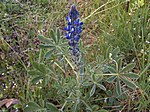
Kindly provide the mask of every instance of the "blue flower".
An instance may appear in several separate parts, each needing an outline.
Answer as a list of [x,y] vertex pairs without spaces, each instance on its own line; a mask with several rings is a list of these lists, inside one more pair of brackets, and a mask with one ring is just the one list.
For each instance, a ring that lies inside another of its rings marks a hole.
[[[68,23],[68,26],[63,29],[66,31],[65,37],[68,39],[69,42],[67,43],[69,44],[71,53],[74,57],[78,57],[79,55],[79,51],[78,44],[80,37],[80,35],[82,31],[83,22],[80,21],[79,16],[79,12],[77,10],[75,5],[72,5],[69,14],[68,12],[68,17],[67,15],[66,19]],[[74,60],[77,61],[79,60]],[[78,58],[74,58],[76,59]]]

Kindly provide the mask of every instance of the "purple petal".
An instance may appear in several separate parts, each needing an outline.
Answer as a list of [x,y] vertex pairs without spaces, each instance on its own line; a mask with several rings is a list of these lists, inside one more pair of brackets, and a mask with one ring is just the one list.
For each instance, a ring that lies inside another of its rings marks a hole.
[[83,25],[83,22],[80,22],[80,25]]
[[80,35],[76,35],[75,37],[74,35],[74,40],[78,42],[80,38]]
[[65,36],[68,40],[71,39],[71,33],[66,33]]

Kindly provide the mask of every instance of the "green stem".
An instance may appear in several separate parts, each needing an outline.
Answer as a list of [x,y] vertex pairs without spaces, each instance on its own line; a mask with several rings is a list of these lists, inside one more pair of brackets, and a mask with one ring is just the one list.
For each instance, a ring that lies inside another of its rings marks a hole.
[[54,63],[55,65],[61,69],[59,70],[63,70],[62,71],[65,75],[65,72],[61,66],[59,66],[59,63],[58,65],[55,61]]
[[[60,110],[60,111],[64,111],[63,110],[68,101],[65,101],[65,102]],[[70,98],[73,93],[71,92],[68,98]]]
[[42,49],[40,49],[39,58],[38,62],[40,63],[42,55]]
[[142,26],[142,43],[143,51],[142,64],[142,68],[144,68],[145,55],[145,51],[144,47],[145,49],[144,38],[144,31]]
[[[98,14],[106,11],[114,8],[126,2],[126,1],[123,2],[118,4],[112,7],[106,9],[98,12],[93,15],[97,15]],[[110,2],[109,1],[109,3],[110,3]]]
[[95,10],[88,16],[81,21],[84,21],[89,18],[100,9],[106,5],[114,1],[114,0],[110,1],[108,1],[108,2],[102,5]]
[[76,90],[77,97],[76,104],[79,104],[80,102],[80,95],[81,97],[80,90],[80,74],[79,76],[78,72],[77,70],[76,75],[77,87],[77,92]]
[[118,76],[120,74],[113,73],[111,74],[96,74],[94,75],[98,75],[111,76]]

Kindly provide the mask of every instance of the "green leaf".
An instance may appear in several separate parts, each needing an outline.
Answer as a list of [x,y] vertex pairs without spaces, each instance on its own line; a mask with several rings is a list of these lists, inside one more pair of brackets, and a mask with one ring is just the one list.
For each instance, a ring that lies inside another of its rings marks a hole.
[[[36,72],[38,75],[42,74],[43,76],[43,72],[45,75],[47,73],[46,66],[45,64],[41,63],[33,62],[33,65],[36,70],[32,70],[28,72],[32,75],[34,75]],[[42,73],[37,73],[40,72]],[[37,70],[38,70],[38,71],[37,72]]]
[[87,108],[87,110],[90,110],[88,111],[92,112],[92,110],[90,106],[83,100],[81,100],[83,103]]
[[45,49],[43,48],[53,48],[56,47],[52,44],[45,44],[43,45],[41,44],[40,43],[39,48]]
[[[41,107],[45,107],[45,100],[41,98],[39,100],[39,104]],[[39,91],[41,91],[40,89]],[[39,94],[41,94],[40,92]],[[38,93],[37,92],[37,94],[38,94]]]
[[103,79],[103,75],[95,74],[93,74],[94,78],[94,81],[97,82],[101,81]]
[[107,90],[109,91],[106,91],[106,93],[108,96],[112,96],[112,94],[113,94],[111,90]]
[[103,109],[100,110],[96,112],[109,112],[107,110]]
[[36,76],[43,75],[43,74],[36,70],[32,70],[28,71],[28,74],[34,76]]
[[94,95],[92,94],[94,94],[96,89],[96,85],[94,84],[90,92],[90,97]]
[[36,111],[41,110],[43,108],[41,107],[36,103],[34,102],[29,102],[24,109],[24,112],[33,112],[33,110]]
[[101,84],[96,83],[97,86],[101,89],[105,91],[106,91],[106,88]]
[[54,51],[54,49],[51,50],[45,53],[45,58],[50,58],[52,54]]
[[109,53],[110,53],[112,49],[113,48],[109,46],[106,51],[106,55],[105,53],[106,58],[109,58]]
[[73,106],[73,112],[78,112],[78,106],[79,104],[76,100],[76,102]]
[[59,43],[60,37],[60,31],[58,27],[56,32],[57,34],[57,43]]
[[66,98],[67,103],[68,102],[70,102],[74,101],[75,103],[76,99],[70,98]]
[[39,69],[38,70],[44,74],[46,74],[47,70],[46,72],[46,65],[42,63],[40,63],[38,67]]
[[81,85],[86,86],[90,86],[94,83],[90,82],[83,82],[83,84]]
[[56,37],[53,29],[52,31],[51,29],[50,34],[50,35],[54,42],[57,43]]
[[47,77],[45,77],[42,82],[43,87],[46,87],[47,83],[48,85],[49,79],[48,77]]
[[43,81],[43,76],[36,76],[38,77],[34,77],[31,82],[34,84],[36,84],[38,82],[40,82],[38,81],[42,79]]
[[138,75],[134,73],[130,73],[126,74],[122,74],[126,77],[128,77],[132,79],[136,79],[139,78],[139,75]]
[[128,87],[132,89],[136,89],[136,87],[134,83],[130,80],[125,77],[121,77],[121,79]]
[[107,79],[106,81],[110,83],[112,83],[116,78],[116,76],[112,76],[108,78]]
[[84,66],[82,65],[81,64],[79,71],[80,69],[80,75],[83,76],[84,76],[85,72],[84,70]]
[[123,58],[119,58],[117,62],[118,64],[118,71],[120,71],[122,67],[122,62]]
[[51,44],[52,43],[51,40],[41,35],[39,35],[38,38],[41,42],[47,43]]
[[135,64],[136,63],[131,63],[129,64],[124,68],[121,70],[121,73],[126,72],[134,68]]
[[59,112],[59,111],[54,104],[50,103],[47,103],[46,105],[47,109],[51,111],[52,112]]
[[116,69],[115,68],[111,66],[107,66],[108,71],[111,73],[116,73]]
[[92,80],[95,81],[96,79],[94,74],[92,74]]
[[15,104],[13,107],[17,109],[22,108],[22,105],[20,104]]
[[99,106],[97,105],[92,105],[92,109],[93,111],[91,112],[94,112],[98,110],[99,108]]
[[116,92],[119,97],[121,94],[122,94],[120,81],[121,80],[117,79],[116,86]]
[[118,53],[120,52],[120,48],[119,47],[115,48],[112,52],[112,58],[115,59],[116,58]]
[[37,62],[33,62],[32,64],[35,69],[39,70],[39,63]]

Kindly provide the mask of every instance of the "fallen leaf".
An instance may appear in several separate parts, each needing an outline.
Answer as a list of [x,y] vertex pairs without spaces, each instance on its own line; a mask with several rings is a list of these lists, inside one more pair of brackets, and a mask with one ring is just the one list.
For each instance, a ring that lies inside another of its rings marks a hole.
[[17,99],[5,99],[1,101],[0,102],[0,108],[4,105],[8,108],[12,105],[14,104],[18,104],[19,102],[19,100]]
[[5,104],[6,104],[8,99],[3,99],[5,100],[0,101],[0,108]]

